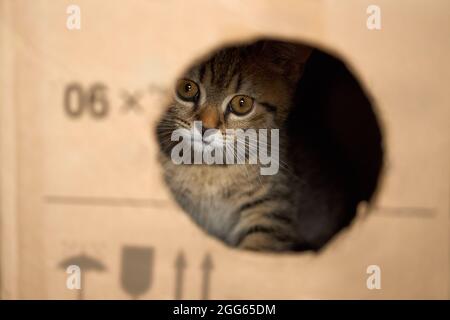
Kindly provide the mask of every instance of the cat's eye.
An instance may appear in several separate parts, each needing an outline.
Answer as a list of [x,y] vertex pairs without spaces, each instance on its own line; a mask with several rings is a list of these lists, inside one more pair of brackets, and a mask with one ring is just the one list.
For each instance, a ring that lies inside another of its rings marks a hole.
[[252,109],[253,108],[254,100],[251,98],[247,96],[243,95],[236,95],[230,102],[230,107],[231,111],[237,115],[241,115],[240,116],[248,114]]
[[184,79],[179,79],[176,85],[176,93],[179,98],[185,101],[193,102],[197,100],[199,95],[199,89],[198,85],[194,82],[190,80]]

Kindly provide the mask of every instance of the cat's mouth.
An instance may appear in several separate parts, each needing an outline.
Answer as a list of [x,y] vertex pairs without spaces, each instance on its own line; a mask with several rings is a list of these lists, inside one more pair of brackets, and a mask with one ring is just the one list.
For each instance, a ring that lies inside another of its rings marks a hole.
[[223,138],[221,134],[217,131],[209,132],[202,133],[198,131],[195,132],[198,134],[193,134],[192,137],[192,142],[195,144],[193,145],[198,144],[198,146],[207,147],[223,146]]
[[202,141],[203,145],[207,146],[211,145],[213,141],[208,141],[204,139]]
[[216,147],[217,146],[222,146],[222,143],[218,140],[221,140],[215,137],[202,137],[196,138],[198,137],[192,137],[192,142],[194,150],[202,151],[202,150]]
[[208,141],[202,138],[192,138],[192,140],[191,140],[194,146],[196,145],[201,146],[208,146],[212,144],[212,141]]
[[202,138],[201,137],[202,142],[206,145],[209,145],[213,143],[218,141],[220,139],[215,135],[217,134],[204,134]]

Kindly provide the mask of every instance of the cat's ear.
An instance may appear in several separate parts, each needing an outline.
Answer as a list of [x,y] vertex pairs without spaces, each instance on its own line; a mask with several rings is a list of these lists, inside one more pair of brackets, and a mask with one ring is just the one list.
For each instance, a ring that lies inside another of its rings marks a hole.
[[262,40],[257,44],[259,53],[263,55],[264,59],[274,70],[279,72],[288,79],[295,82],[299,79],[302,73],[305,62],[306,63],[312,52],[312,48],[302,45],[280,41]]

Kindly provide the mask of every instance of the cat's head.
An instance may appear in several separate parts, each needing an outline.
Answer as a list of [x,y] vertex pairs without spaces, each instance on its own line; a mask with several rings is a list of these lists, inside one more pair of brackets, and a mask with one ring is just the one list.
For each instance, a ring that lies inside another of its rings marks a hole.
[[250,45],[226,48],[217,52],[191,67],[179,78],[174,87],[173,99],[158,126],[157,130],[159,141],[164,150],[169,144],[167,137],[170,131],[182,128],[191,129],[195,121],[201,121],[203,132],[208,129],[217,129],[219,133],[225,134],[227,129],[279,129],[283,124],[291,107],[294,92],[305,63],[311,52],[310,48],[285,42],[262,40]]

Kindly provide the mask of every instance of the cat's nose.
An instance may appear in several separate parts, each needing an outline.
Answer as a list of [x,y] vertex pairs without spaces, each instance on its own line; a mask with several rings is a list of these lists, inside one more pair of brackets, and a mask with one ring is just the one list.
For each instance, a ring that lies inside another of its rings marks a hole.
[[216,109],[212,107],[206,107],[199,115],[199,119],[202,123],[202,127],[203,135],[205,130],[210,129],[217,128],[218,126],[219,121],[219,117],[218,113]]

